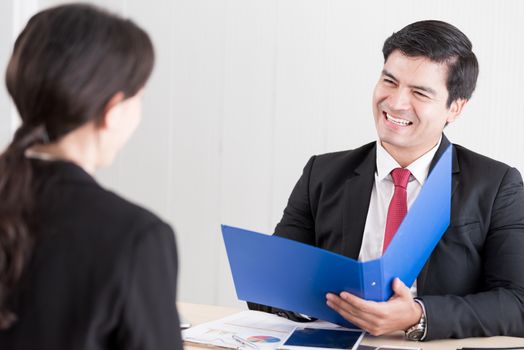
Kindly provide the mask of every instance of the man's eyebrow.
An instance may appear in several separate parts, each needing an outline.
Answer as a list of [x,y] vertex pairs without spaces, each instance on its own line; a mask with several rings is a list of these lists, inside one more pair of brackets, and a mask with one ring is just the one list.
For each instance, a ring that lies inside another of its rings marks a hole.
[[[409,85],[410,88],[413,88],[419,90],[424,91],[430,94],[435,95],[436,95],[436,91],[433,89],[429,87],[423,86],[413,85]],[[382,75],[386,76],[390,78],[396,82],[398,82],[398,80],[393,74],[389,72],[385,69],[382,70]]]
[[424,91],[432,95],[436,95],[436,94],[435,90],[429,87],[421,86],[411,85],[408,87],[419,90]]
[[394,80],[394,81],[398,81],[394,75],[389,72],[385,69],[382,70],[382,75],[386,76]]

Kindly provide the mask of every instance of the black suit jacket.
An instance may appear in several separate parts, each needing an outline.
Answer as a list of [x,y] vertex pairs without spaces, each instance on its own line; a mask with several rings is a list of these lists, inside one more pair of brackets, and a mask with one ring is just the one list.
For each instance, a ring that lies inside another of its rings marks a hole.
[[[423,300],[427,313],[428,332],[426,339],[501,335],[524,336],[524,221],[524,190],[521,176],[517,170],[506,165],[470,151],[458,145],[453,145],[452,203],[451,224],[436,247],[417,279],[418,296]],[[290,197],[281,222],[276,227],[274,234],[323,248],[356,259],[359,255],[374,179],[376,164],[376,142],[354,150],[313,156],[306,165],[303,172]],[[432,163],[431,169],[450,143],[445,135]]]
[[169,226],[151,213],[100,187],[93,178],[76,165],[65,162],[46,162],[33,160],[37,199],[34,217],[37,240],[32,256],[15,293],[11,295],[10,303],[19,320],[8,331],[0,331],[0,349],[20,350],[93,349],[182,349],[176,303],[177,256],[173,231]]

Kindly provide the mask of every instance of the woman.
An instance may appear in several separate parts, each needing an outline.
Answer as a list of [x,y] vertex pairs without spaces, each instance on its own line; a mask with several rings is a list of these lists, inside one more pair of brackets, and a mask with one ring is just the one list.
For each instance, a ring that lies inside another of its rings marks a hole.
[[109,164],[137,126],[140,118],[142,90],[153,68],[154,52],[149,36],[132,22],[89,5],[71,4],[45,10],[33,16],[17,39],[6,71],[6,84],[23,122],[0,159],[0,349],[182,349],[175,300],[177,269],[177,257],[173,232],[169,226],[149,212],[102,188],[91,176],[95,170]]

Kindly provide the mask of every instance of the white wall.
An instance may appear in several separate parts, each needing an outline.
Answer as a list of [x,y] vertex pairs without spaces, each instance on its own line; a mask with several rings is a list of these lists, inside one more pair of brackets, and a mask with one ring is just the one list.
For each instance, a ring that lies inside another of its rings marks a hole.
[[[124,195],[152,209],[176,227],[181,264],[179,298],[184,301],[230,305],[237,305],[219,229],[221,222],[270,233],[280,217],[290,192],[308,158],[313,154],[356,147],[375,138],[371,109],[371,93],[382,66],[381,46],[385,38],[408,23],[422,19],[442,19],[456,25],[470,37],[480,63],[478,87],[462,118],[446,131],[451,140],[524,170],[524,114],[521,100],[524,78],[524,2],[519,0],[493,1],[398,1],[296,0],[113,0],[95,2],[132,17],[153,36],[158,56],[156,68],[147,90],[143,124],[113,167],[100,173],[100,181]],[[8,29],[12,14],[12,4],[20,0],[0,1],[0,29]],[[0,91],[0,143],[6,143],[7,107],[4,91]],[[5,62],[11,43],[5,30],[1,30],[0,62]],[[33,0],[42,8],[61,1]]]

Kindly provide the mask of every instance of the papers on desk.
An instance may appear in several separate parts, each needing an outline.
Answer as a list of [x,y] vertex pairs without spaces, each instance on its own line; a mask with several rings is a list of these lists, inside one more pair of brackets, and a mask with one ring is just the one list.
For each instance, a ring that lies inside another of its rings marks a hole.
[[275,315],[254,311],[245,311],[214,321],[202,324],[183,331],[182,334],[184,341],[206,345],[211,345],[224,348],[235,349],[239,348],[241,344],[233,338],[233,335],[239,336],[244,339],[259,339],[264,340],[268,344],[275,345],[275,349],[292,332],[295,327],[293,322],[281,318]]
[[400,278],[406,285],[411,286],[450,223],[452,163],[452,147],[450,146],[443,154],[429,175],[416,200],[412,205],[385,253],[381,258],[372,261],[362,262],[315,247],[276,236],[271,236],[223,225],[222,231],[238,299],[292,311],[353,328],[345,319],[327,306],[325,296],[327,292],[338,293],[346,291],[368,300],[385,301],[392,295],[392,282],[395,277]]
[[[214,321],[202,324],[182,331],[182,337],[185,342],[209,346],[231,349],[250,349],[233,337],[239,337],[255,344],[258,349],[278,349],[292,332],[298,327],[304,326],[304,324],[291,321],[287,319],[271,314],[255,311],[245,311]],[[317,321],[315,322],[307,323],[307,328],[326,329],[343,329],[339,326],[323,321]]]

